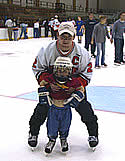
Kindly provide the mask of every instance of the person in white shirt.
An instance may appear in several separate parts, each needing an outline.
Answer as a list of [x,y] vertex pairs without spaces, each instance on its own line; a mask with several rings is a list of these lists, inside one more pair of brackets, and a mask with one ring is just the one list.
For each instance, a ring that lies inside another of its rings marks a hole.
[[54,28],[53,24],[54,18],[51,18],[50,22],[49,20],[49,26],[51,29],[51,35],[53,41],[54,38],[54,31],[53,26]]
[[10,18],[6,20],[5,25],[8,29],[8,33],[9,41],[12,41],[12,31],[13,23],[11,19]]
[[37,20],[34,24],[34,38],[39,38],[39,20]]
[[54,35],[56,41],[57,40],[57,36],[59,25],[60,27],[60,21],[59,23],[58,17],[59,16],[55,15],[55,18],[53,22]]

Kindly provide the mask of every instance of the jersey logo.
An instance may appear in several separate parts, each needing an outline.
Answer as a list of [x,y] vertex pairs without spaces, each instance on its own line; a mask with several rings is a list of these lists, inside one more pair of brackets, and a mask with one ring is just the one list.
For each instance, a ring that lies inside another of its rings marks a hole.
[[32,67],[35,68],[36,68],[37,62],[37,57],[34,62]]
[[87,72],[90,73],[92,72],[92,64],[91,61],[88,65],[88,67]]
[[79,63],[79,57],[78,56],[74,56],[72,62],[73,65],[78,65]]

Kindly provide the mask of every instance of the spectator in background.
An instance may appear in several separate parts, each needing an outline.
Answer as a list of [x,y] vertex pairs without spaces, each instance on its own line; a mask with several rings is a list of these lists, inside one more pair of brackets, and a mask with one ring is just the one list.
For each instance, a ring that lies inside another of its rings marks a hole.
[[78,16],[78,20],[76,22],[76,34],[78,37],[78,43],[82,43],[82,39],[84,28],[83,21],[82,21],[80,16]]
[[1,15],[0,23],[0,27],[4,27],[4,21],[2,16]]
[[55,19],[53,21],[54,33],[55,40],[57,40],[57,36],[59,25],[60,27],[60,21],[59,23],[58,17],[59,16],[55,15]]
[[8,33],[9,41],[12,41],[12,31],[13,23],[11,19],[10,18],[6,20],[5,25],[8,29]]
[[51,18],[50,22],[49,20],[49,26],[51,29],[51,33],[52,41],[54,39],[54,35],[53,22],[54,18]]
[[35,20],[37,21],[34,23],[34,38],[39,38],[39,20]]
[[68,18],[68,21],[73,23],[74,27],[76,25],[75,20],[71,19],[73,18]]
[[97,49],[97,54],[95,62],[95,68],[101,68],[101,66],[99,64],[100,53],[102,49],[102,53],[101,62],[102,67],[107,67],[107,64],[105,62],[105,46],[106,36],[107,36],[109,40],[110,38],[110,36],[109,36],[106,24],[106,20],[107,20],[106,16],[102,15],[103,16],[99,16],[100,20],[100,22],[94,26],[94,28],[92,36],[91,44],[94,44],[94,38],[96,43]]
[[120,65],[125,63],[124,59],[123,61],[123,56],[124,40],[123,34],[125,31],[125,12],[121,12],[120,15],[120,19],[115,22],[113,26],[112,34],[111,43],[113,43],[113,39],[114,39],[115,53],[115,57],[114,64],[119,66]]
[[48,37],[49,27],[49,22],[47,18],[44,24],[45,32],[45,37]]
[[89,13],[89,18],[84,22],[85,32],[85,47],[87,50],[88,52],[89,50],[89,45],[91,45],[91,56],[95,58],[96,57],[95,54],[96,44],[94,40],[92,45],[91,43],[92,35],[94,27],[97,23],[95,19],[94,20],[94,16],[93,13]]
[[112,36],[113,24],[110,24],[110,35]]
[[21,30],[20,38],[19,38],[20,40],[24,32],[24,39],[28,39],[27,32],[27,28],[28,24],[24,23],[22,23],[20,24]]
[[17,40],[18,36],[18,28],[16,19],[13,19],[13,27],[14,37],[14,41],[17,41],[18,39]]

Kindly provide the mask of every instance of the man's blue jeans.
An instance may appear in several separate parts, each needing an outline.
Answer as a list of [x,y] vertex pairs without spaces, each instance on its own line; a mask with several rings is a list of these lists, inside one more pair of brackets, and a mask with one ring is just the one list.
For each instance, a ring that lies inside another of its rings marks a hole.
[[39,38],[39,28],[34,28],[34,38]]
[[99,66],[99,62],[101,50],[102,50],[101,64],[102,65],[106,64],[105,63],[105,42],[103,43],[96,43],[97,49],[97,54],[95,63],[95,67],[98,66]]
[[117,63],[123,62],[123,51],[124,43],[124,39],[114,39],[115,53],[115,58],[114,62],[119,62]]

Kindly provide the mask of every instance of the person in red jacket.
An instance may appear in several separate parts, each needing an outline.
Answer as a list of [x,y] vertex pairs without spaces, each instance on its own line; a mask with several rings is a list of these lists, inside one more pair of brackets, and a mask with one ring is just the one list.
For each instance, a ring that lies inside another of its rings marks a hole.
[[[46,144],[45,151],[47,153],[51,153],[56,142],[56,138],[58,137],[58,132],[60,136],[60,140],[62,151],[63,152],[64,152],[68,151],[68,147],[67,138],[69,133],[69,129],[71,124],[72,115],[71,111],[71,107],[77,108],[78,104],[84,99],[84,89],[81,84],[78,80],[77,78],[71,78],[72,70],[73,65],[72,64],[71,59],[68,57],[57,57],[56,61],[55,61],[53,69],[53,73],[49,75],[41,82],[41,87],[38,89],[39,93],[39,98],[42,105],[44,101],[47,102],[47,103],[49,107],[47,121],[47,133],[49,140],[50,141]],[[59,89],[59,90],[56,91],[54,87],[53,89],[53,84],[57,85]],[[50,87],[49,93],[46,87],[49,83]],[[43,92],[47,92],[48,96],[46,98],[46,94],[43,94]]]

